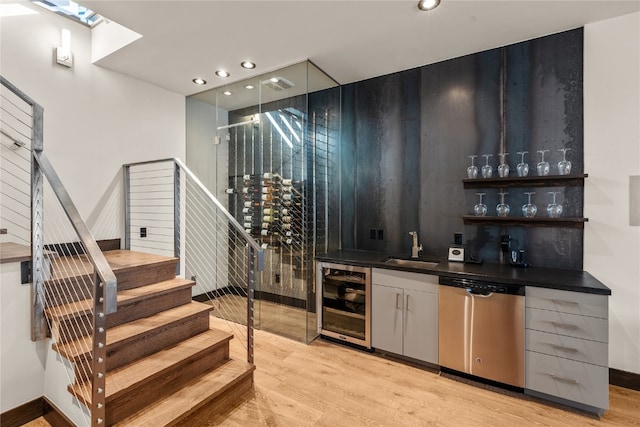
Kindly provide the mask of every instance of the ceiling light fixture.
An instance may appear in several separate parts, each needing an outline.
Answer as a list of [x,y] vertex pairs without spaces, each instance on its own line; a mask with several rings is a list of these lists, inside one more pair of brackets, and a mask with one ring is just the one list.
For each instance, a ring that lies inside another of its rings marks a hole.
[[217,70],[215,73],[217,76],[223,78],[230,77],[230,73],[224,70]]
[[254,62],[246,60],[246,61],[241,62],[240,66],[246,69],[252,69],[256,68],[256,64]]
[[274,83],[278,83],[279,81],[280,80],[276,77],[272,77],[271,79],[270,77],[270,81]]
[[423,11],[427,11],[435,9],[440,3],[440,0],[419,0],[417,7],[421,10]]
[[254,86],[250,84],[246,85],[245,88],[249,90],[254,89]]
[[232,94],[232,92],[227,90],[228,91],[224,91],[223,94],[226,96],[231,96]]
[[194,84],[201,85],[205,85],[207,83],[206,80],[205,80],[201,78],[195,78],[192,80]]

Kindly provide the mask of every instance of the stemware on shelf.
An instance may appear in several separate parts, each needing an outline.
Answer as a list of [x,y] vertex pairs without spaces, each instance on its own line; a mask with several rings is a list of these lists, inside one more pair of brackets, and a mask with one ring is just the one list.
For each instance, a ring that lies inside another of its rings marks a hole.
[[474,215],[477,216],[486,216],[487,211],[487,207],[483,202],[483,196],[487,193],[476,193],[479,197],[479,203],[474,206]]
[[473,179],[477,178],[478,174],[478,167],[474,165],[474,159],[479,156],[475,155],[469,155],[471,156],[467,156],[471,159],[471,164],[467,169],[467,175],[469,179]]
[[569,148],[562,148],[557,150],[563,153],[563,160],[559,162],[558,163],[558,167],[559,175],[569,175],[571,172],[571,165],[572,167],[571,161],[566,160],[566,152],[572,150]]
[[520,177],[524,177],[528,176],[529,171],[529,167],[528,163],[525,163],[524,158],[525,154],[528,154],[528,151],[520,151],[516,153],[520,155],[521,155],[521,162],[517,164],[516,169],[517,175]]
[[524,194],[528,196],[528,202],[522,206],[522,210],[523,216],[527,218],[534,218],[537,212],[537,207],[533,204],[531,202],[531,195],[536,193],[534,192],[524,192]]
[[506,217],[509,215],[510,211],[510,206],[504,202],[504,196],[508,194],[509,193],[501,192],[497,194],[501,195],[500,196],[500,202],[496,207],[496,213],[498,217]]
[[481,171],[483,179],[484,178],[490,178],[492,177],[493,169],[491,165],[489,165],[489,157],[492,157],[492,154],[483,154],[482,157],[485,157],[486,163],[482,166]]
[[550,150],[538,150],[537,152],[541,154],[541,161],[537,163],[537,170],[538,176],[545,176],[549,175],[550,169],[549,161],[548,163],[544,159],[544,154]]
[[556,194],[558,194],[561,192],[548,192],[552,197],[552,201],[547,207],[547,212],[549,217],[552,218],[559,218],[562,214],[563,210],[563,206],[561,204],[557,204],[556,201]]
[[498,176],[502,178],[510,176],[509,175],[510,169],[509,165],[505,163],[505,158],[509,153],[504,152],[506,153],[499,153],[498,155],[500,158],[500,163],[497,168],[498,174]]

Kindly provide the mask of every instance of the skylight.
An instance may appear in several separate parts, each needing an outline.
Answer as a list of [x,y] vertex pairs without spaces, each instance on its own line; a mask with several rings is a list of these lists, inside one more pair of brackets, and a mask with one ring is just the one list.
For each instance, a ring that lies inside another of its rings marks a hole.
[[70,0],[32,0],[33,3],[60,15],[67,17],[83,24],[89,27],[93,27],[102,21],[102,17],[93,11]]

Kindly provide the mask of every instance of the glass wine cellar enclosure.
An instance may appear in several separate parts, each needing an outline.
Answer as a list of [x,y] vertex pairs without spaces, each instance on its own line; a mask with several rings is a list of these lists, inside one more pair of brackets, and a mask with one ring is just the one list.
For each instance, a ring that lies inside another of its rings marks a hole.
[[[254,309],[255,327],[303,342],[309,342],[318,336],[314,254],[337,248],[339,243],[339,182],[338,147],[340,127],[340,86],[308,60],[279,70],[187,97],[187,164],[246,230],[265,250],[265,267],[257,281]],[[218,250],[216,256],[227,256],[231,265],[234,257],[243,255]],[[186,264],[187,275],[198,277],[197,265],[190,268],[188,258]],[[221,294],[227,284],[215,283],[210,290]],[[230,271],[229,281],[234,280]]]

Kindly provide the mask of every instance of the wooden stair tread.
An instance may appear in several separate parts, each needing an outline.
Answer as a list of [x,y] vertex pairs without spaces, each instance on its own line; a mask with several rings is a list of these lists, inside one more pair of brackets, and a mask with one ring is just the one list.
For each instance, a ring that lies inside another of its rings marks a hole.
[[142,426],[164,426],[173,424],[220,396],[254,371],[256,366],[245,362],[230,360],[228,362],[205,374],[195,379],[176,392],[144,408],[139,412],[115,424],[115,426],[125,426],[129,427]]
[[[126,392],[133,386],[141,386],[151,381],[154,377],[165,373],[183,361],[192,357],[197,357],[199,353],[205,353],[211,348],[226,344],[233,338],[233,334],[216,329],[211,329],[165,349],[129,364],[107,372],[106,376],[105,397],[107,403],[113,399]],[[86,383],[70,385],[70,391],[88,406],[91,406],[90,402],[84,402],[83,395],[83,387],[86,387]]]
[[[118,291],[117,297],[118,309],[144,298],[149,298],[187,287],[193,286],[196,282],[180,278],[174,278],[174,279],[134,288]],[[58,321],[83,314],[89,313],[93,308],[93,300],[89,299],[52,307],[45,310],[47,316],[52,319]]]
[[[106,335],[106,345],[108,346],[117,342],[126,340],[149,331],[154,330],[189,317],[213,310],[213,306],[193,301],[189,304],[187,304],[161,312],[149,317],[140,319],[108,329]],[[76,340],[61,344],[55,344],[53,349],[64,357],[72,361],[84,358],[89,358],[92,347],[92,336],[84,336]]]
[[[119,250],[121,249],[103,252],[105,259],[114,273],[117,273],[135,269],[143,266],[147,266],[156,264],[175,263],[177,258],[126,250]],[[78,255],[59,257],[57,261],[52,265],[52,275],[47,281],[54,281],[93,273],[93,267],[85,254]]]

